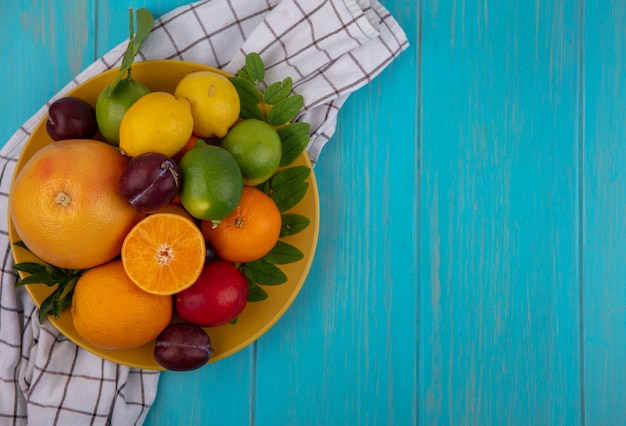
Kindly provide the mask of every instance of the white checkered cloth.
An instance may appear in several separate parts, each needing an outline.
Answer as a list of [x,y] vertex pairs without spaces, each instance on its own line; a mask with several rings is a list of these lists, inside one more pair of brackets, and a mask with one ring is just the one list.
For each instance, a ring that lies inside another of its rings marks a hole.
[[[251,52],[259,53],[267,66],[266,81],[273,82],[292,76],[295,92],[305,97],[305,108],[298,120],[311,123],[311,140],[307,150],[314,164],[325,144],[334,133],[338,111],[350,93],[368,83],[409,45],[405,34],[387,10],[375,0],[214,0],[196,2],[178,8],[157,19],[153,32],[148,36],[136,60],[177,59],[202,63],[234,73],[243,66],[245,55]],[[46,321],[38,324],[36,307],[23,289],[13,290],[18,275],[13,271],[7,228],[7,198],[16,160],[35,125],[45,116],[50,102],[91,77],[120,64],[128,41],[124,41],[78,75],[18,130],[0,152],[0,201],[3,205],[0,229],[0,243],[5,252],[2,265],[0,313],[0,424],[40,425],[61,424],[103,424],[126,425],[143,423],[156,395],[159,373],[121,366],[102,359],[75,346]]]

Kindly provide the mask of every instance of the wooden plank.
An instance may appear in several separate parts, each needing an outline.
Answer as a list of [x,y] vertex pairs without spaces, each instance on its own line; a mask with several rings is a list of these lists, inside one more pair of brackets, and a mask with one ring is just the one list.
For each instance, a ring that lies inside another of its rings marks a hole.
[[282,319],[258,342],[255,419],[257,425],[417,425],[418,378],[417,365],[417,304],[418,152],[417,33],[418,11],[413,0],[386,2],[411,41],[411,47],[374,81],[351,96],[340,111],[335,135],[324,149],[315,170],[319,185],[321,209],[320,237],[311,273],[298,297]]
[[58,91],[94,59],[94,34],[92,22],[95,9],[93,1],[78,2],[71,8],[67,8],[61,0],[36,0],[28,2],[0,2],[0,56],[3,61],[0,67],[0,96],[2,100],[2,126],[0,126],[0,140],[3,145],[14,132]]
[[153,15],[156,18],[178,7],[189,3],[189,0],[140,0],[124,1],[114,0],[110,1],[104,0],[97,1],[98,7],[98,36],[96,48],[99,57],[101,56],[117,44],[126,40],[129,36],[129,9],[131,8],[135,11],[140,8],[147,8]]
[[579,122],[580,2],[427,1],[423,1],[422,102],[422,167],[420,220],[420,384],[420,424],[581,424],[580,338],[579,197]]
[[242,425],[249,424],[252,415],[251,410],[253,375],[252,371],[253,351],[249,349],[237,353],[232,356],[213,364],[188,372],[165,372],[161,374],[157,396],[155,402],[146,419],[145,425],[198,425],[211,423],[227,425]]
[[585,363],[584,367],[585,387],[585,411],[587,424],[622,424],[626,418],[626,389],[623,384],[626,373],[626,263],[624,259],[626,251],[626,138],[626,90],[624,68],[626,64],[626,3],[606,0],[598,2],[585,2],[584,15],[584,198],[584,247],[584,299]]
[[[161,376],[156,400],[146,420],[145,425],[200,424],[207,422],[218,424],[245,424],[249,422],[251,402],[250,398],[253,380],[253,363],[254,347],[252,346],[227,359],[191,372],[164,372]],[[98,23],[97,53],[99,57],[128,38],[129,8],[137,9],[145,6],[156,18],[180,5],[187,4],[187,0],[148,1],[107,0],[98,2]]]

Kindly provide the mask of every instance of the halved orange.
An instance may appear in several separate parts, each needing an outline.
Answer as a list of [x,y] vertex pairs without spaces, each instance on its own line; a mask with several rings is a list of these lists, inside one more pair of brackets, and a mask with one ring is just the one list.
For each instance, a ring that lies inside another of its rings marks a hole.
[[189,287],[197,280],[204,266],[206,254],[206,247],[203,235],[198,226],[191,220],[181,215],[173,213],[156,213],[147,216],[131,229],[122,244],[121,257],[124,268],[129,278],[139,287],[148,293],[163,295],[173,295]]

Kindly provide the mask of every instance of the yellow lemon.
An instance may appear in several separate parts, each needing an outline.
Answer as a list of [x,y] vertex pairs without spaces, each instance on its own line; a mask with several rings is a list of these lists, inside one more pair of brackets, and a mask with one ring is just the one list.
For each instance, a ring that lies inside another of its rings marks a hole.
[[193,134],[203,138],[214,137],[224,137],[230,128],[238,119],[240,112],[240,100],[234,85],[223,75],[210,71],[196,71],[185,75],[180,81],[175,89],[174,96],[180,99],[187,99],[191,105],[191,111],[194,121]]
[[119,147],[127,155],[133,157],[148,152],[156,152],[172,157],[186,145],[192,133],[194,124],[190,103],[185,99],[177,99],[170,93],[157,91],[144,95],[131,106],[124,115],[120,127],[120,138]]

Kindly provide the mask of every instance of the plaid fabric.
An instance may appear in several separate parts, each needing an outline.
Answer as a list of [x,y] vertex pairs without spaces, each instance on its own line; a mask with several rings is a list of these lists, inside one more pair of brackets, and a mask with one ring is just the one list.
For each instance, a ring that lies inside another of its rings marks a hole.
[[[256,52],[262,56],[267,67],[266,81],[271,82],[293,77],[294,91],[305,97],[305,108],[298,120],[311,123],[311,140],[307,150],[314,164],[324,146],[335,131],[337,114],[349,94],[368,83],[409,45],[405,34],[387,10],[375,0],[214,0],[194,2],[159,17],[136,60],[177,59],[202,63],[234,73],[241,68],[247,53]],[[142,424],[155,397],[159,372],[139,370],[111,363],[80,349],[57,332],[47,321],[40,325],[37,320],[37,308],[23,289],[13,290],[17,276],[13,271],[7,231],[7,196],[16,161],[33,128],[44,116],[50,103],[87,79],[119,64],[127,44],[125,40],[80,73],[19,129],[0,152],[0,201],[3,205],[0,229],[0,246],[4,248],[0,309],[0,424]]]

